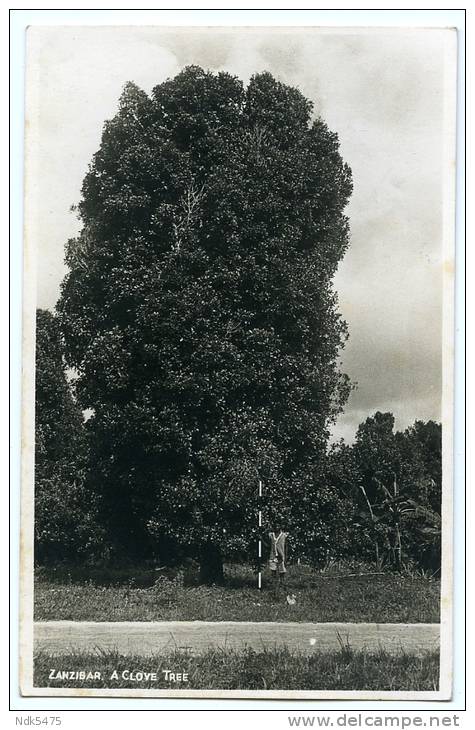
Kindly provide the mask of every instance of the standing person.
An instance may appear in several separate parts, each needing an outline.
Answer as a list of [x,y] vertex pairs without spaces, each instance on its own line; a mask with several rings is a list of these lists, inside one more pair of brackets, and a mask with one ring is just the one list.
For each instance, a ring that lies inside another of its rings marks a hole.
[[285,579],[287,558],[287,543],[288,533],[283,531],[280,525],[276,524],[273,531],[269,532],[270,549],[269,564],[270,571],[274,573],[276,581],[278,580],[279,584],[283,584]]

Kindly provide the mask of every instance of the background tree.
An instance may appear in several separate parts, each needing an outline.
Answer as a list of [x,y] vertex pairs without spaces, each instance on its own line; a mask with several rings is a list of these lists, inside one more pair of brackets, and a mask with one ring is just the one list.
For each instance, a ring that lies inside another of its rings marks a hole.
[[87,424],[93,450],[91,479],[100,498],[101,515],[117,550],[138,557],[158,548],[163,555],[184,550],[201,557],[202,565],[216,566],[209,580],[221,578],[222,552],[255,539],[257,477],[264,478],[269,508],[284,516],[291,529],[297,504],[303,501],[325,452],[329,425],[345,402],[350,384],[339,368],[338,354],[346,338],[346,328],[338,313],[332,278],[348,244],[348,222],[343,212],[352,190],[350,170],[340,157],[337,138],[321,119],[311,120],[311,103],[296,89],[280,84],[268,72],[254,76],[247,87],[227,73],[212,74],[191,66],[156,88],[150,97],[131,83],[126,85],[115,117],[105,125],[101,145],[84,180],[79,212],[84,227],[77,239],[69,241],[66,260],[69,268],[58,305],[68,364],[78,372],[77,393],[81,407],[94,411]]
[[412,481],[414,491],[413,496],[436,512],[441,513],[442,474],[442,425],[431,420],[427,422],[416,420],[414,424],[401,433],[395,434],[398,442],[398,448],[405,465],[406,479]]
[[93,524],[90,495],[84,492],[84,480],[86,449],[83,427],[83,417],[80,409],[73,398],[63,362],[61,338],[57,320],[51,312],[38,309],[36,321],[36,402],[35,409],[36,431],[35,466],[35,561],[40,564],[83,559],[91,552],[99,537],[97,525]]
[[340,552],[333,557],[361,560],[368,562],[379,561],[379,538],[370,503],[362,489],[363,483],[363,477],[356,457],[355,446],[346,444],[343,439],[332,444],[328,451],[327,458],[326,482],[337,495],[336,503],[338,507],[338,518],[345,526],[345,530],[340,529],[339,539],[333,543]]
[[441,552],[441,507],[442,485],[442,425],[433,421],[423,422],[418,420],[404,431],[395,434],[401,467],[401,483],[413,510],[407,513],[406,522],[406,532],[407,552],[420,566],[435,571],[440,568]]
[[377,412],[358,427],[354,445],[337,444],[329,453],[330,481],[349,497],[357,509],[354,518],[353,548],[366,557],[368,541],[373,544],[375,561],[380,564],[387,562],[400,568],[403,561],[411,561],[434,570],[440,566],[440,531],[441,523],[440,508],[441,486],[441,426],[432,421],[425,423],[418,421],[403,432],[394,432],[394,417],[392,413]]

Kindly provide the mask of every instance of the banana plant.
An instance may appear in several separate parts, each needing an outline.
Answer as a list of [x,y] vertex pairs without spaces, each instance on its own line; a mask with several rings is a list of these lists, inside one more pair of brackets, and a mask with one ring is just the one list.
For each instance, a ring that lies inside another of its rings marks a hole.
[[[382,499],[372,505],[364,487],[360,485],[360,489],[363,493],[372,524],[377,566],[381,566],[384,562],[388,562],[400,570],[402,566],[404,529],[410,516],[418,518],[423,524],[419,524],[417,530],[421,548],[430,549],[440,537],[441,531],[441,517],[431,509],[400,493],[397,477],[394,475],[392,487],[392,491],[377,478],[374,478],[381,493]],[[385,538],[386,557],[381,549],[380,543],[381,537]]]

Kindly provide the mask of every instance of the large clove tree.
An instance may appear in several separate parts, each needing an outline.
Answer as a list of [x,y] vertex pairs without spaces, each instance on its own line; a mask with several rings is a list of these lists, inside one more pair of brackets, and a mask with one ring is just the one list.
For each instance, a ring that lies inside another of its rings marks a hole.
[[79,210],[83,231],[67,244],[67,272],[57,309],[63,330],[68,365],[77,372],[76,393],[81,406],[93,413],[87,423],[92,448],[90,477],[100,498],[102,517],[117,550],[136,559],[157,551],[163,556],[183,551],[200,559],[204,581],[221,579],[223,553],[247,549],[256,531],[257,479],[263,479],[269,520],[278,513],[289,525],[306,502],[319,500],[315,477],[327,444],[330,424],[348,397],[349,381],[339,368],[339,352],[347,336],[331,281],[348,244],[348,220],[343,213],[352,189],[351,172],[340,156],[338,138],[319,117],[312,120],[312,104],[298,90],[282,84],[266,72],[253,77],[247,87],[228,73],[215,74],[190,66],[172,79],[158,85],[149,96],[130,82],[125,86],[116,116],[105,124],[101,143],[84,180]]

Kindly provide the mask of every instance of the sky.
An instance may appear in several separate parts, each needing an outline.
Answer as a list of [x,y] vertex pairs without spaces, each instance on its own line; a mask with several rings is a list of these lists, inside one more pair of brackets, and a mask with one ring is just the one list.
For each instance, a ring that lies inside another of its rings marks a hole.
[[314,111],[339,135],[342,156],[352,169],[355,189],[347,209],[351,230],[351,244],[335,278],[341,312],[348,324],[350,338],[341,356],[342,367],[356,385],[332,435],[351,442],[359,424],[376,411],[393,411],[399,430],[416,420],[441,419],[443,236],[444,212],[448,203],[443,182],[447,180],[446,149],[450,142],[447,69],[451,68],[454,34],[451,30],[423,29],[168,28],[118,27],[31,27],[28,31],[26,214],[27,231],[37,250],[37,306],[53,310],[64,273],[64,243],[78,233],[80,225],[70,207],[79,201],[82,180],[93,154],[99,148],[103,122],[114,115],[123,85],[130,80],[149,93],[155,85],[177,74],[185,65],[196,64],[212,71],[225,70],[247,82],[255,72],[268,71],[282,82],[299,88],[314,103]]

